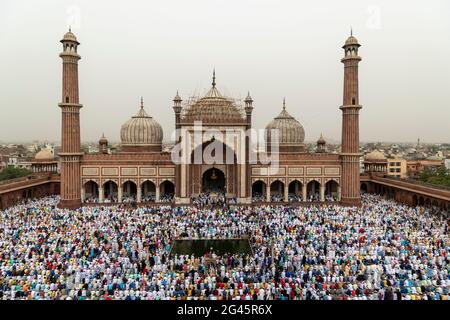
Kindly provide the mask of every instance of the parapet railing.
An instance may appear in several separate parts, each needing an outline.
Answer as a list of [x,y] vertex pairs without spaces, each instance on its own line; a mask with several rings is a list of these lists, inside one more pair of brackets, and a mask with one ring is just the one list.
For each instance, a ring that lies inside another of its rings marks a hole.
[[0,185],[6,185],[10,184],[17,183],[34,180],[39,179],[48,178],[49,180],[51,179],[51,175],[47,174],[33,174],[26,176],[17,178],[0,181]]
[[445,186],[441,185],[433,184],[425,182],[412,179],[407,179],[388,176],[384,176],[382,177],[378,177],[380,178],[392,180],[396,181],[409,183],[426,187],[434,188],[435,189],[439,189],[447,191],[450,191],[450,187]]

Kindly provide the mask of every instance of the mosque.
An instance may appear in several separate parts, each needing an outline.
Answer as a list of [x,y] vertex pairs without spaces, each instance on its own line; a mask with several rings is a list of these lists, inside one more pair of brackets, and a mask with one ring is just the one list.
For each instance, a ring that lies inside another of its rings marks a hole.
[[[83,107],[79,100],[78,83],[79,42],[74,34],[69,30],[62,39],[63,50],[60,54],[63,64],[62,99],[59,105],[62,115],[62,139],[60,157],[61,178],[59,206],[63,208],[77,208],[94,198],[97,203],[123,202],[127,199],[134,199],[137,203],[171,201],[177,204],[189,204],[195,196],[207,192],[220,192],[240,204],[250,204],[257,197],[259,202],[273,201],[288,202],[291,197],[300,202],[313,198],[318,201],[332,199],[346,205],[360,205],[360,182],[359,115],[358,65],[361,60],[358,51],[360,44],[352,34],[343,45],[344,83],[342,109],[342,141],[340,154],[327,152],[325,140],[320,136],[315,152],[307,152],[304,146],[304,129],[301,123],[289,114],[284,102],[278,115],[266,127],[265,150],[254,150],[252,139],[247,133],[252,127],[253,100],[249,93],[242,105],[235,99],[224,96],[218,89],[214,72],[211,88],[204,96],[184,101],[178,94],[173,98],[174,128],[178,131],[174,148],[179,147],[179,162],[173,159],[174,150],[163,150],[162,144],[164,133],[156,118],[146,112],[142,98],[134,116],[123,124],[120,130],[121,143],[120,150],[112,153],[108,151],[108,141],[103,135],[99,141],[99,153],[88,154],[82,153],[80,139],[80,112]],[[227,157],[227,162],[220,159],[194,161],[194,155],[212,151],[213,157],[220,148]],[[264,154],[276,159],[276,166],[259,159]],[[196,130],[201,132],[201,141],[195,138]],[[256,162],[251,160],[256,153]],[[215,133],[209,134],[212,129]]]

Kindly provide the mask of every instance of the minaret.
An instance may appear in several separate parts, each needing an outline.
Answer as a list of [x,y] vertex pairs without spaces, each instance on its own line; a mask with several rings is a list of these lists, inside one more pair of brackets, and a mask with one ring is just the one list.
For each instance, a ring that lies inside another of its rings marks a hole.
[[[246,169],[246,181],[247,188],[246,192],[247,197],[251,197],[252,192],[251,191],[251,177],[250,170],[251,172],[250,159],[250,155],[251,149],[250,151],[252,141],[251,139],[251,135],[246,135],[245,140],[245,157],[247,166]],[[248,94],[244,101],[245,102],[246,124],[247,122],[246,129],[249,130],[252,128],[252,118],[253,104],[253,100],[251,96],[249,91]]]
[[78,60],[82,58],[77,54],[77,48],[79,43],[70,28],[61,41],[63,45],[63,52],[59,54],[63,62],[62,91],[62,99],[59,105],[62,112],[61,153],[59,154],[61,161],[61,186],[59,207],[64,208],[77,208],[81,206],[81,184],[80,163],[82,155],[80,143],[80,129],[79,112],[82,107],[79,103],[78,82]]
[[180,125],[180,119],[182,108],[181,104],[182,100],[178,93],[178,89],[176,95],[173,100],[174,103],[173,108],[175,115],[175,128],[178,129],[179,129]]
[[[178,89],[176,95],[173,100],[174,104],[173,103],[173,108],[175,115],[175,128],[177,132],[176,137],[177,140],[176,143],[179,144],[181,143],[182,139],[180,128],[181,128],[181,123],[180,125],[181,120],[182,104],[181,106],[182,100],[180,96],[179,96]],[[176,164],[175,169],[175,177],[176,181],[175,196],[177,198],[181,198],[181,166],[180,164]]]
[[245,103],[245,109],[247,124],[247,129],[250,129],[251,127],[251,121],[252,117],[253,105],[252,106],[253,101],[252,96],[251,98],[249,91],[248,94],[244,101]]
[[358,55],[358,49],[360,46],[357,40],[352,34],[346,41],[343,47],[345,54],[341,61],[344,65],[344,79],[343,104],[340,108],[342,111],[342,133],[341,156],[342,160],[341,197],[342,204],[347,205],[360,205],[360,173],[359,169],[360,165],[359,138],[359,111],[362,107],[359,103],[358,74],[358,65],[361,59]]

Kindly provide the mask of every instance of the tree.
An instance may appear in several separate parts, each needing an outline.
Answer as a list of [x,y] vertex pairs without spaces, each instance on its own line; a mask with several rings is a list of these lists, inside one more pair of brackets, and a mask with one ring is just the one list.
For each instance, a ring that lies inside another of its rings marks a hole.
[[0,171],[0,181],[13,179],[26,176],[30,174],[31,173],[29,170],[21,168],[10,167],[6,167],[1,173]]
[[450,170],[445,167],[446,166],[441,166],[441,167],[433,169],[429,168],[426,168],[420,175],[420,180],[424,182],[432,184],[445,186],[450,187]]

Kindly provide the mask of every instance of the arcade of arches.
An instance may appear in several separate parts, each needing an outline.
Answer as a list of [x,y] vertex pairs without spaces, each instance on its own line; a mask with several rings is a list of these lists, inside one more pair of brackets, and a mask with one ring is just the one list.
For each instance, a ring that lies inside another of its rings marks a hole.
[[312,180],[305,184],[298,180],[291,180],[287,186],[280,180],[275,180],[271,182],[269,188],[263,180],[255,180],[252,185],[252,197],[262,202],[267,201],[275,202],[279,201],[288,202],[317,201],[340,201],[340,186],[335,180],[329,180],[323,185],[316,180]]
[[448,201],[430,196],[425,194],[421,194],[419,190],[417,192],[413,192],[408,190],[384,185],[370,181],[364,181],[366,182],[361,182],[360,187],[361,192],[378,194],[385,197],[385,198],[394,200],[398,202],[407,204],[413,206],[421,206],[443,210],[450,210],[450,205]]
[[119,202],[157,202],[168,197],[173,197],[175,191],[175,187],[172,181],[166,180],[159,185],[155,185],[154,181],[147,180],[143,181],[139,186],[134,181],[130,180],[125,181],[120,187],[117,182],[112,180],[105,181],[100,187],[96,181],[90,180],[84,183],[82,196],[85,203],[96,202],[114,203]]

